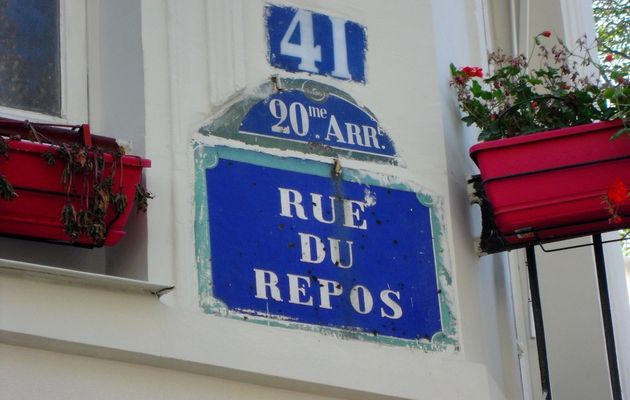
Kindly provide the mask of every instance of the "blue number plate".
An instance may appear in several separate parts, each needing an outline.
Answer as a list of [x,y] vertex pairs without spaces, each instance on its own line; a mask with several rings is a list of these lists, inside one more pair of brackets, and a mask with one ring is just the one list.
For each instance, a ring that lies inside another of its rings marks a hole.
[[293,72],[302,71],[323,75],[327,75],[340,79],[365,82],[365,66],[366,32],[365,28],[357,23],[341,18],[316,13],[302,9],[269,5],[266,8],[266,23],[268,39],[270,65]]

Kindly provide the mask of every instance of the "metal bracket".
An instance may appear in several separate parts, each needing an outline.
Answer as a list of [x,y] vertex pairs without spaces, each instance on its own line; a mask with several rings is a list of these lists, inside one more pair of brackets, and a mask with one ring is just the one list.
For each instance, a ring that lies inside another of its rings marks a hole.
[[[545,249],[542,242],[539,242],[538,245],[544,253],[551,253],[559,251],[572,249],[585,247],[589,247],[594,246],[594,243],[590,243],[578,245],[570,246],[554,249]],[[627,240],[630,235],[630,231],[629,231],[623,235],[618,239],[603,241],[600,243],[604,244],[617,242]]]

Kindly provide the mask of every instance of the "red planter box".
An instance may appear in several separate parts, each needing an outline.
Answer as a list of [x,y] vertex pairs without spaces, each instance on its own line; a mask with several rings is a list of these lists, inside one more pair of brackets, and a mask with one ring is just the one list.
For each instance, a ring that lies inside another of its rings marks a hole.
[[[13,186],[19,197],[9,201],[0,200],[0,234],[65,243],[71,243],[71,237],[64,232],[61,217],[63,208],[69,199],[78,210],[82,198],[67,193],[67,185],[60,183],[65,162],[57,158],[55,165],[49,165],[42,154],[55,146],[28,141],[7,140],[9,148],[8,158],[0,157],[0,172]],[[150,166],[150,161],[136,156],[125,155],[117,163],[117,170],[113,192],[122,191],[129,201],[123,214],[116,218],[111,206],[105,219],[109,227],[104,245],[113,246],[125,235],[124,227],[132,209],[136,186],[141,180],[142,169]],[[73,186],[78,187],[92,187],[91,179],[87,179],[77,176]],[[81,235],[73,244],[87,246],[95,246],[90,238]],[[112,170],[112,156],[106,153],[104,175],[110,175]]]
[[622,224],[611,224],[603,199],[609,185],[618,177],[630,188],[630,139],[623,137],[613,141],[609,138],[623,126],[620,120],[590,124],[477,144],[470,149],[470,155],[480,169],[484,189],[492,208],[495,223],[505,241],[511,245],[523,245],[532,243],[553,241],[630,227],[630,200],[620,208],[620,214],[623,218]]

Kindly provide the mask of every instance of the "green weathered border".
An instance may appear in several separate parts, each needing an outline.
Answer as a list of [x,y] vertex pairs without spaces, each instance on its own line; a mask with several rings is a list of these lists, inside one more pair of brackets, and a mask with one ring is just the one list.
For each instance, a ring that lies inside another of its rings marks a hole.
[[332,86],[308,79],[275,78],[260,85],[254,90],[244,94],[209,123],[202,125],[198,132],[203,135],[221,137],[239,141],[247,144],[283,150],[292,150],[332,157],[345,157],[359,160],[399,165],[399,157],[388,157],[380,155],[361,152],[310,143],[285,140],[281,138],[244,135],[239,133],[240,125],[247,114],[255,104],[280,91],[288,91],[297,90],[302,92],[313,101],[320,102],[325,101],[329,95],[333,95],[343,99],[359,107],[376,120],[376,116],[368,109],[359,105],[350,95]]
[[403,183],[384,184],[376,178],[361,171],[343,168],[341,180],[407,191],[415,192],[419,202],[430,209],[436,267],[436,274],[442,326],[442,331],[435,334],[431,339],[411,340],[373,334],[351,328],[345,329],[321,326],[256,316],[247,315],[228,309],[226,305],[213,297],[212,288],[210,237],[207,214],[207,194],[205,178],[206,169],[215,167],[218,163],[219,158],[250,163],[260,166],[299,172],[322,177],[330,177],[331,166],[322,162],[286,157],[273,156],[265,153],[222,146],[210,146],[194,142],[195,171],[195,245],[199,284],[200,306],[207,313],[245,320],[270,326],[306,330],[339,337],[393,345],[419,348],[428,351],[443,351],[448,349],[459,350],[455,318],[452,307],[453,302],[452,297],[453,292],[451,275],[444,261],[443,234],[443,224],[441,218],[440,203],[428,194],[420,193]]

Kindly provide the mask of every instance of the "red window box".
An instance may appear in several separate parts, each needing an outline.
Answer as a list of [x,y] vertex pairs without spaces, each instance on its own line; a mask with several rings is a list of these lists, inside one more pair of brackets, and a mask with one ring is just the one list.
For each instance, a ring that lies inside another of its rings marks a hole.
[[608,185],[618,178],[630,187],[630,140],[624,137],[612,141],[610,137],[622,127],[621,120],[595,123],[477,144],[470,149],[470,154],[480,170],[484,191],[492,210],[492,216],[501,236],[508,246],[517,247],[528,244],[553,241],[630,227],[630,200],[620,207],[619,214],[623,219],[619,225],[609,222],[610,216],[604,203]]
[[[118,148],[114,139],[89,134],[89,126],[68,126],[41,124],[32,124],[0,118],[0,134],[4,137],[8,150],[5,156],[0,155],[0,173],[13,187],[18,196],[10,200],[0,200],[0,235],[42,240],[89,247],[105,245],[114,246],[125,234],[124,227],[133,207],[136,186],[140,183],[143,168],[148,168],[151,164],[150,160],[131,155],[124,155],[119,158],[114,167],[114,156],[108,152]],[[104,164],[98,173],[103,177],[113,176],[112,194],[123,193],[127,200],[127,205],[122,213],[116,213],[112,203],[108,207],[105,216],[106,235],[103,243],[97,243],[87,235],[81,234],[75,240],[63,230],[62,211],[66,205],[71,204],[77,209],[94,200],[94,189],[95,175],[73,174],[71,183],[62,183],[62,176],[66,163],[59,157],[55,157],[55,163],[50,165],[46,153],[54,155],[59,146],[77,144],[77,142],[89,149],[88,157],[94,157],[94,148],[104,150],[103,158]],[[31,127],[36,130],[41,143],[23,138],[32,139]],[[17,140],[16,135],[23,139]],[[55,144],[43,142],[49,141]]]

